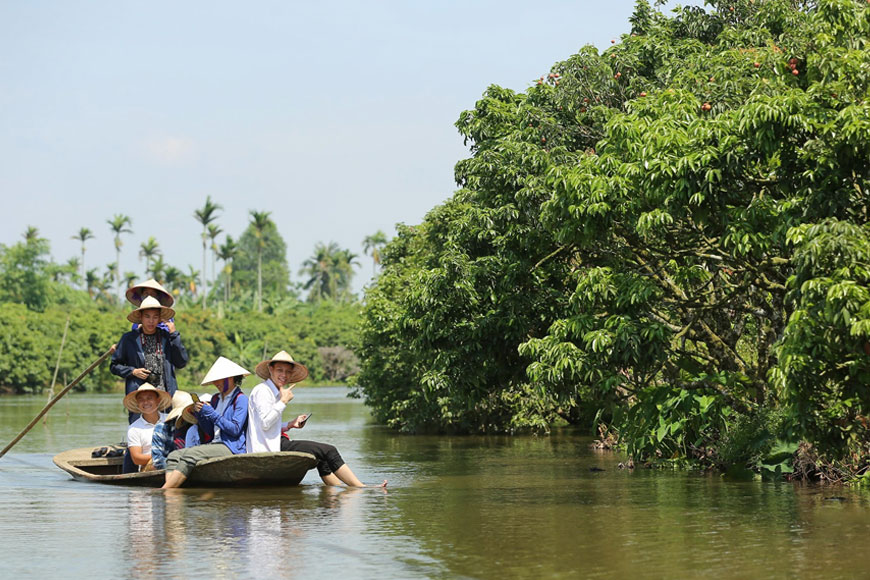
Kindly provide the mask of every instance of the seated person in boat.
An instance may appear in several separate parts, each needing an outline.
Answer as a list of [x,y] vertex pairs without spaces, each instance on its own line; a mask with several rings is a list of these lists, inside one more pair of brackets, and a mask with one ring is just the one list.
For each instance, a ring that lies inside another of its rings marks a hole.
[[219,391],[209,402],[199,401],[194,404],[193,413],[203,430],[213,434],[213,439],[197,446],[174,451],[166,458],[166,480],[163,488],[175,488],[183,484],[197,463],[209,459],[243,453],[246,449],[246,431],[248,416],[248,399],[240,388],[243,377],[251,373],[225,357],[219,357],[209,370],[201,384],[213,384]]
[[[153,469],[151,462],[152,440],[154,429],[165,417],[160,411],[170,406],[171,398],[167,393],[156,388],[148,383],[144,383],[135,391],[124,397],[124,406],[131,412],[140,414],[139,418],[129,426],[127,433],[127,444],[130,457],[139,470],[148,470]],[[126,467],[124,472],[137,471]]]
[[293,387],[308,376],[308,371],[305,366],[293,360],[287,352],[281,351],[271,359],[263,361],[257,365],[255,372],[264,382],[254,387],[249,400],[249,417],[247,443],[247,452],[278,451],[298,451],[313,454],[318,461],[317,469],[322,481],[328,485],[339,485],[344,484],[355,487],[366,487],[346,464],[337,450],[333,445],[311,441],[299,440],[292,440],[282,433],[294,428],[303,428],[307,419],[307,415],[300,415],[290,422],[282,423],[281,416],[288,402],[294,398]]
[[[139,307],[144,299],[149,296],[158,300],[162,306],[171,308],[174,304],[175,298],[171,293],[156,280],[152,278],[128,288],[125,294],[127,300],[135,306]],[[166,322],[161,321],[157,326],[167,332],[171,332]],[[137,323],[133,323],[131,330],[136,330],[140,325]],[[169,322],[174,322],[174,318],[170,318]]]
[[164,422],[156,426],[153,432],[151,454],[154,469],[164,469],[166,465],[166,458],[173,451],[198,445],[200,441],[198,430],[196,426],[197,419],[185,411],[191,410],[199,399],[185,391],[178,390],[172,397],[172,407]]
[[[145,297],[138,308],[132,311],[127,317],[129,321],[142,324],[137,329],[125,333],[120,339],[111,360],[110,370],[114,374],[125,379],[125,389],[127,394],[134,392],[142,384],[146,382],[172,395],[177,389],[175,369],[184,367],[188,361],[188,356],[179,333],[172,322],[167,323],[169,331],[158,328],[159,321],[169,321],[175,314],[173,309],[163,306],[154,297]],[[129,417],[130,424],[136,420],[136,414],[131,413]]]

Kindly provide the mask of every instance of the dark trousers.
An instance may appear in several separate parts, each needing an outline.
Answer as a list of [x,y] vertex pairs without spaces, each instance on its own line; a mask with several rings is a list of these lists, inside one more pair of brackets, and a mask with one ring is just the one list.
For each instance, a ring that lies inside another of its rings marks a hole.
[[331,474],[345,464],[345,463],[335,446],[328,444],[311,441],[301,440],[291,440],[282,436],[281,439],[281,451],[294,451],[310,453],[318,460],[317,468],[318,472],[321,477]]

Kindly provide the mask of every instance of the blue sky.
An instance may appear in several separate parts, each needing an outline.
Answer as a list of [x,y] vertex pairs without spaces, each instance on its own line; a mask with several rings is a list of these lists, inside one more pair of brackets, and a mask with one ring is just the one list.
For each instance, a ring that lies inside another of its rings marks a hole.
[[183,269],[201,264],[201,228],[191,215],[210,196],[224,208],[217,223],[236,239],[247,226],[249,210],[270,211],[287,244],[292,280],[318,241],[333,241],[360,254],[357,290],[368,280],[372,262],[362,254],[362,238],[380,229],[392,237],[395,223],[419,223],[429,209],[449,198],[455,189],[453,165],[469,154],[453,125],[462,110],[471,108],[490,83],[522,91],[553,65],[589,43],[603,49],[628,30],[633,0],[516,2],[512,1],[368,2],[214,1],[162,2],[1,0],[0,7],[0,183],[5,209],[0,216],[0,243],[13,244],[30,224],[51,241],[53,259],[62,262],[80,253],[79,243],[70,238],[84,226],[97,236],[87,244],[86,266],[104,268],[115,256],[107,220],[119,212],[132,216],[134,234],[124,236],[121,269],[143,273],[137,249],[151,235],[158,240],[167,263]]

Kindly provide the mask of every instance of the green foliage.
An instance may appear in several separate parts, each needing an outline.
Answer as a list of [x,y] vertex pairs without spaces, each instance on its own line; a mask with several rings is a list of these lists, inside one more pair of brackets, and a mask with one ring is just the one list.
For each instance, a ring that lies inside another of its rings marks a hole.
[[359,265],[356,259],[356,255],[332,242],[328,244],[318,242],[315,246],[313,255],[304,261],[300,274],[308,278],[304,284],[303,289],[309,290],[308,301],[316,301],[325,299],[336,300],[351,300],[350,286],[354,275],[353,267]]
[[18,242],[10,246],[0,245],[0,301],[12,301],[24,304],[30,309],[40,311],[46,308],[49,302],[50,284],[48,263],[49,245],[47,240],[39,237],[34,227],[30,228],[24,242]]
[[[212,311],[197,307],[179,309],[175,322],[190,357],[189,365],[177,372],[179,385],[198,390],[201,379],[217,357],[223,355],[252,370],[258,362],[280,350],[286,350],[310,369],[309,384],[346,382],[346,374],[337,378],[335,362],[328,350],[322,357],[319,348],[337,348],[350,353],[356,348],[359,305],[323,302],[316,305],[297,303],[299,307],[279,314],[243,312],[232,312],[221,318]],[[64,304],[53,304],[41,312],[31,311],[24,304],[0,303],[0,325],[5,330],[0,339],[0,388],[20,392],[39,393],[50,386],[66,318],[70,316],[70,326],[59,369],[58,383],[71,380],[131,328],[125,317],[128,310],[115,307],[102,307],[90,301],[82,291],[72,291],[79,299],[66,298]],[[109,373],[109,364],[103,364],[81,384],[81,389],[106,390],[121,388],[123,382]]]
[[455,165],[458,190],[450,201],[430,212],[418,227],[403,227],[383,251],[383,272],[366,296],[358,387],[379,420],[404,431],[513,430],[531,413],[588,425],[592,416],[615,422],[626,446],[639,457],[687,458],[716,457],[714,447],[742,420],[784,407],[781,428],[742,440],[749,447],[738,452],[736,439],[727,439],[731,458],[766,470],[762,448],[772,441],[806,438],[838,453],[867,441],[868,366],[867,243],[870,120],[870,7],[855,0],[736,0],[708,2],[712,11],[687,6],[668,16],[638,0],[630,34],[602,54],[590,46],[558,64],[523,94],[492,85],[457,124],[472,154]]
[[237,248],[232,268],[233,296],[243,295],[243,289],[256,289],[257,283],[258,247],[262,249],[262,279],[264,300],[270,296],[286,294],[289,283],[289,270],[286,257],[286,245],[274,222],[267,218],[264,222],[262,236],[259,235],[253,223],[249,224],[238,241]]

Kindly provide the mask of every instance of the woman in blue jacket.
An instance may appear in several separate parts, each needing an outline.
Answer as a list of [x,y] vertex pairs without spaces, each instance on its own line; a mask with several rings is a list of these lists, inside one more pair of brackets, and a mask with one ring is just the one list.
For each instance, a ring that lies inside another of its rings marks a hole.
[[219,357],[209,370],[201,384],[213,384],[219,391],[213,396],[210,404],[201,400],[194,405],[194,414],[205,431],[212,430],[213,438],[208,443],[175,451],[169,454],[166,461],[166,477],[163,489],[178,487],[183,484],[197,463],[214,458],[244,453],[246,449],[246,434],[248,415],[248,398],[240,389],[243,377],[251,373],[227,358]]
[[[143,299],[139,307],[131,312],[127,317],[130,322],[139,323],[139,327],[124,334],[118,342],[111,361],[110,369],[112,373],[125,379],[125,390],[127,394],[136,391],[140,385],[146,382],[173,395],[177,389],[175,369],[185,367],[188,361],[188,355],[174,324],[169,320],[176,315],[173,309],[161,305],[157,299],[149,296]],[[138,418],[138,414],[130,413],[128,422],[132,423]],[[157,327],[161,321],[167,321],[168,330]]]

